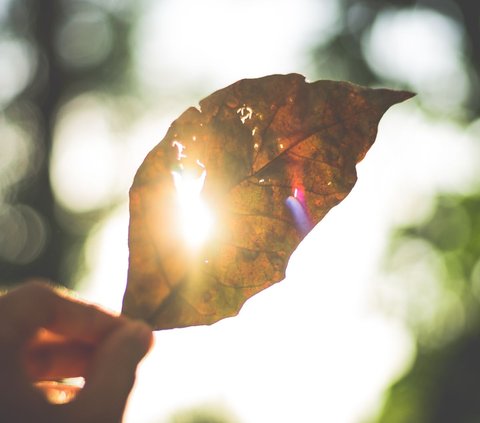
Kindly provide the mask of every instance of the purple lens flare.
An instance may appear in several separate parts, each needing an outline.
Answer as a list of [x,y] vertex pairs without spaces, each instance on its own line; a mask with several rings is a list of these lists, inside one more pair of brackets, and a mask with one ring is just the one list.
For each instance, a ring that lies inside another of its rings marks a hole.
[[313,224],[306,209],[305,204],[305,200],[303,191],[295,187],[293,194],[286,199],[285,203],[291,214],[294,220],[296,229],[303,238],[308,234],[313,227]]

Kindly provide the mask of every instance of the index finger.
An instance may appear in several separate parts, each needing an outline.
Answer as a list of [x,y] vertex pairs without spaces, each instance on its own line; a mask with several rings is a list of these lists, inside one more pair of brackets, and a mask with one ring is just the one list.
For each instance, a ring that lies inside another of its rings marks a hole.
[[29,282],[10,292],[0,297],[0,348],[17,348],[34,335],[41,327],[71,339],[87,342],[96,343],[112,330],[121,325],[124,319],[102,310],[97,307],[66,296],[61,294],[45,283],[37,282]]

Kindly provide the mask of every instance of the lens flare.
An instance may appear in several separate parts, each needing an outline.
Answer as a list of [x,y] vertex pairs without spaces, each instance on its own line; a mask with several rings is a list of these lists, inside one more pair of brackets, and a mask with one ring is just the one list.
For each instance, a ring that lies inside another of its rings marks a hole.
[[310,231],[313,227],[313,224],[306,209],[304,193],[302,189],[294,188],[293,194],[286,199],[285,203],[291,214],[294,220],[295,225],[297,230],[302,237],[306,236]]
[[206,171],[204,168],[201,175],[197,176],[184,170],[179,172],[175,171],[172,172],[177,195],[178,214],[181,234],[187,245],[194,249],[200,247],[207,239],[211,232],[213,224],[213,216],[206,204],[201,195],[206,176]]

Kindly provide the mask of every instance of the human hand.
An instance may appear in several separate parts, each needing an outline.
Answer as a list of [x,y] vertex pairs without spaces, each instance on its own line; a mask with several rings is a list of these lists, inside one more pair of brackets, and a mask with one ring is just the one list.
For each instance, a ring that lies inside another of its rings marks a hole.
[[[151,329],[143,323],[112,315],[96,307],[59,294],[45,283],[29,282],[0,297],[0,421],[7,423],[117,423],[121,421],[127,399],[134,382],[137,364],[149,350],[153,340]],[[53,380],[81,376],[85,378],[85,385],[70,403],[56,405],[48,402],[42,392],[34,387],[34,382],[42,380]]]

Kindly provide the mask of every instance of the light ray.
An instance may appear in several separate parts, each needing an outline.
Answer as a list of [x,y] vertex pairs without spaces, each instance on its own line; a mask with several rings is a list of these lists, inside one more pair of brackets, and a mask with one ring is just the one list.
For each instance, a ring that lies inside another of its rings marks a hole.
[[[197,176],[187,171],[179,172],[174,170],[172,173],[177,194],[177,202],[181,235],[189,247],[196,249],[204,243],[210,234],[213,224],[213,217],[205,202],[201,196],[207,172],[204,167],[201,175]],[[200,165],[202,163],[196,162]]]

